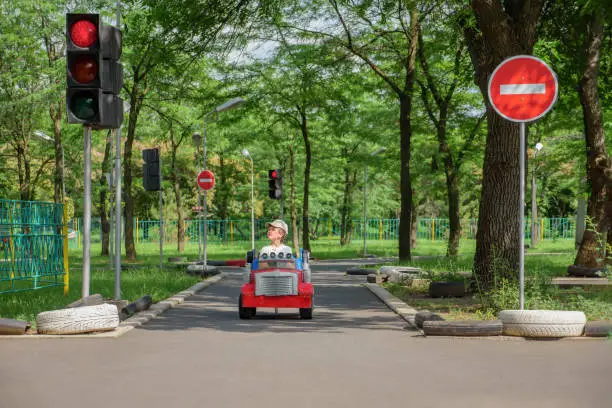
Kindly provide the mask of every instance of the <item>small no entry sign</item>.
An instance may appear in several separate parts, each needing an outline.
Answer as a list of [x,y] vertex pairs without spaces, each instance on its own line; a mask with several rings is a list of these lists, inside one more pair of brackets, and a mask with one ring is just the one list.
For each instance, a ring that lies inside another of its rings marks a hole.
[[558,84],[556,74],[545,62],[536,57],[524,55],[507,58],[494,70],[489,81],[488,92],[490,102],[497,113],[506,119],[515,122],[527,122],[535,120],[546,114],[552,107],[556,101],[558,93]]
[[215,179],[213,174],[212,172],[208,170],[204,170],[199,173],[197,177],[197,183],[199,187],[203,190],[209,190],[213,188],[215,183]]

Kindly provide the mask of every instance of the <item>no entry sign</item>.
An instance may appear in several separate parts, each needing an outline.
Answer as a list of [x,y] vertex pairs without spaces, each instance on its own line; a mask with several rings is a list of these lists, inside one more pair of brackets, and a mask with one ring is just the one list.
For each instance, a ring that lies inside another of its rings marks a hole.
[[556,101],[558,93],[558,84],[556,74],[544,61],[532,56],[522,55],[506,59],[494,70],[489,81],[488,89],[489,99],[496,112],[506,119],[515,122],[527,122],[535,120],[546,114],[552,107]]
[[213,174],[212,172],[208,170],[204,170],[199,173],[197,177],[197,183],[199,187],[203,190],[209,190],[213,188],[215,183],[215,179]]

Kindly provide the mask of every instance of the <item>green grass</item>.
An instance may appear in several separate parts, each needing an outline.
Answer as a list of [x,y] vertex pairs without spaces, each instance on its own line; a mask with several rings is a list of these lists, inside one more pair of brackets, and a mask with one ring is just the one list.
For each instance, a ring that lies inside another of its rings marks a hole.
[[[122,268],[121,282],[122,298],[131,301],[148,294],[152,295],[153,301],[157,302],[191,286],[200,279],[187,275],[183,270],[171,268],[167,263],[168,257],[184,256],[192,260],[198,257],[198,245],[187,245],[184,252],[179,254],[175,244],[165,244],[163,258],[167,266],[162,273],[159,269],[159,243],[139,243],[137,247],[137,261],[129,261],[125,259],[125,252],[123,247],[122,265],[131,267]],[[34,324],[36,315],[42,311],[59,309],[81,297],[82,275],[82,249],[74,248],[69,251],[70,280],[69,294],[64,296],[62,287],[46,288],[34,291],[0,294],[0,317],[27,320]],[[529,252],[563,252],[562,256],[526,256],[526,272],[534,269],[545,270],[552,274],[564,275],[564,271],[573,259],[573,240],[559,240],[555,242],[544,241],[537,249],[530,249]],[[111,258],[97,255],[100,251],[100,244],[93,243],[91,250],[91,275],[90,294],[99,293],[106,298],[114,298],[114,274],[111,268]],[[433,271],[466,271],[471,269],[475,247],[475,240],[461,240],[460,256],[452,260],[444,258],[415,260],[409,264]],[[348,246],[340,247],[338,239],[321,238],[310,242],[314,258],[323,259],[360,258],[363,253],[363,241],[355,240]],[[251,246],[249,241],[231,244],[209,243],[207,250],[207,256],[209,260],[243,259]],[[446,251],[446,242],[419,240],[416,247],[411,253],[415,256],[444,256]],[[382,257],[396,257],[399,248],[396,241],[367,241],[367,252]],[[258,241],[255,248],[261,248],[268,241]]]
[[[418,310],[428,310],[439,314],[446,320],[488,320],[497,318],[497,311],[505,309],[518,309],[518,287],[513,287],[501,296],[497,295],[495,304],[486,306],[484,302],[477,296],[468,296],[461,298],[430,298],[427,293],[428,283],[407,286],[396,283],[386,283],[382,285],[393,294]],[[574,310],[584,312],[589,321],[602,320],[612,320],[612,289],[608,287],[592,287],[561,289],[551,286],[542,291],[526,291],[525,298],[525,308],[532,310]]]

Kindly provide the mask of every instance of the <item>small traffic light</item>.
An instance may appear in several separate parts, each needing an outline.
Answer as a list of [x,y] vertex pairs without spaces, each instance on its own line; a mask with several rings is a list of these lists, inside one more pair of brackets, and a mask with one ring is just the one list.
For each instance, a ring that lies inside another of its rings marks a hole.
[[159,148],[154,148],[150,149],[144,149],[142,152],[144,162],[143,169],[143,186],[146,191],[157,191],[161,190],[161,170],[159,152]]
[[274,169],[268,171],[269,196],[272,199],[280,199],[282,196],[282,178],[281,174],[280,169]]
[[122,36],[121,31],[114,27],[104,25],[100,20],[99,14],[84,14],[66,13],[67,54],[66,73],[67,78],[66,105],[68,123],[76,123],[86,125],[98,129],[112,129],[120,127],[123,120],[123,101],[119,96],[123,83],[122,65],[118,62],[122,51]]

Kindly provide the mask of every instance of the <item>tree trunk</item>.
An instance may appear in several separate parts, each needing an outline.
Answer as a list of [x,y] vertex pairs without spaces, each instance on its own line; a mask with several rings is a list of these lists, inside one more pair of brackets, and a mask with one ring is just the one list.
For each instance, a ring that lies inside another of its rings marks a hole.
[[136,72],[134,83],[130,95],[130,107],[127,138],[125,142],[124,161],[124,184],[125,206],[125,246],[127,259],[132,260],[136,260],[136,251],[135,247],[133,223],[134,215],[134,201],[132,189],[132,173],[133,169],[132,154],[132,149],[135,136],[135,131],[139,113],[141,108],[143,99],[149,89],[140,90],[140,85],[136,80],[140,77]]
[[[411,151],[411,133],[412,135],[411,121],[412,95],[408,96],[404,94],[400,96],[400,133],[401,137],[400,144],[401,148],[400,159],[401,166],[400,175],[401,201],[401,208],[399,226],[399,261],[405,261],[411,260],[412,222],[412,205],[413,195],[411,183],[410,165]],[[413,84],[414,71],[412,71],[410,83]]]
[[[344,185],[343,198],[341,210],[340,231],[340,245],[342,246],[347,245],[347,230],[346,230],[348,218],[350,213],[350,207],[349,209],[351,192],[350,177],[350,170],[347,165],[344,169]],[[343,157],[348,157],[348,151],[345,147],[342,151]]]
[[506,276],[515,276],[518,271],[520,251],[519,238],[519,227],[520,211],[524,211],[524,203],[519,203],[520,190],[519,169],[519,126],[502,118],[491,108],[488,98],[488,81],[493,70],[506,58],[521,54],[531,54],[536,38],[536,28],[542,11],[544,0],[518,0],[511,2],[493,2],[489,0],[471,0],[471,7],[476,18],[476,26],[463,20],[463,28],[475,73],[475,82],[479,87],[487,108],[487,122],[488,130],[483,169],[483,178],[478,223],[476,251],[474,261],[474,270],[481,288],[486,291],[494,285],[494,271]]
[[108,131],[102,165],[102,173],[99,182],[101,187],[100,189],[98,210],[100,215],[101,223],[102,237],[101,256],[108,256],[109,254],[110,225],[107,213],[107,182],[105,174],[110,172],[110,161],[111,139],[111,131]]
[[177,214],[178,218],[177,223],[177,249],[179,253],[184,252],[184,241],[185,237],[184,218],[184,214],[182,206],[182,200],[180,188],[180,177],[178,168],[176,162],[176,153],[181,142],[177,143],[174,135],[174,131],[172,127],[170,127],[171,143],[172,147],[171,158],[171,167],[173,187],[177,209]]
[[308,131],[306,114],[305,110],[299,109],[301,117],[301,129],[305,147],[306,160],[305,164],[304,179],[303,211],[302,240],[302,248],[311,252],[310,243],[309,216],[308,212],[309,208],[309,185],[311,162],[311,151]]
[[411,221],[410,225],[411,229],[411,249],[412,249],[416,248],[418,240],[417,241],[418,225],[418,220],[417,216],[418,214],[415,207],[414,203],[413,203],[411,211]]
[[575,260],[575,265],[581,265],[589,267],[596,267],[602,265],[598,261],[603,252],[602,243],[607,242],[607,236],[601,236],[610,226],[610,220],[605,217],[605,211],[606,199],[609,195],[606,190],[610,188],[610,180],[612,176],[612,165],[607,153],[603,125],[602,111],[598,93],[598,73],[600,62],[600,52],[603,39],[604,14],[602,8],[593,12],[586,25],[585,60],[583,75],[578,85],[578,91],[583,111],[586,144],[587,150],[587,181],[590,192],[587,205],[587,227],[584,232],[584,236]]
[[292,232],[293,246],[295,254],[299,254],[299,234],[297,224],[297,215],[295,201],[295,182],[294,178],[295,174],[295,154],[292,146],[289,147],[290,155],[290,167],[289,171],[290,177],[290,204],[291,216]]
[[62,102],[60,101],[57,108],[54,104],[51,104],[49,111],[50,117],[54,126],[54,136],[55,158],[55,169],[54,192],[54,201],[58,203],[62,202],[62,198],[63,172],[62,152],[61,129],[62,107]]
[[453,172],[447,178],[447,185],[449,205],[449,220],[450,228],[448,241],[447,256],[457,256],[459,251],[459,245],[461,234],[460,198],[459,195],[458,179],[457,174]]

